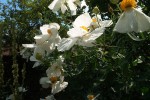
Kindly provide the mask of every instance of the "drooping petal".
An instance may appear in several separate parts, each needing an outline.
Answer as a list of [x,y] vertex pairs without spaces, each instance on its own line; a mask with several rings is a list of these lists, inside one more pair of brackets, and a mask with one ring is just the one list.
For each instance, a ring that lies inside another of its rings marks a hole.
[[136,31],[138,30],[138,24],[136,19],[135,18],[135,14],[133,9],[131,9],[131,10],[123,12],[123,13],[120,17],[115,26],[113,31],[115,31],[121,33],[126,33]]
[[58,51],[63,51],[68,50],[76,43],[77,39],[78,38],[63,38],[60,42],[57,47]]
[[150,30],[150,17],[149,17],[142,12],[138,10],[135,9],[135,14],[136,14],[135,18],[136,18],[138,24],[138,28],[137,32],[142,32]]
[[140,11],[133,8],[132,9],[124,12],[120,17],[118,21],[115,26],[113,31],[116,31],[120,33],[125,33],[134,32],[132,31],[137,32],[142,32],[150,30],[150,17],[146,16],[145,14]]

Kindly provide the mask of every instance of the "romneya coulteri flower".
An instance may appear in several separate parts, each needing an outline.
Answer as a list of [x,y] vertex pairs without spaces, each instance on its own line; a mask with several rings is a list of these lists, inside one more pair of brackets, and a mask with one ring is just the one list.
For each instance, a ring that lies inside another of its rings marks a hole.
[[61,56],[55,61],[57,62],[55,62],[50,66],[52,67],[49,67],[46,71],[47,77],[42,77],[40,80],[40,84],[41,84],[43,88],[48,88],[50,85],[51,83],[52,88],[51,93],[54,94],[55,94],[61,91],[67,87],[68,83],[69,82],[64,82],[63,69],[62,65],[63,63],[64,58]]
[[22,45],[26,48],[34,48],[34,52],[33,56],[30,57],[31,62],[32,61],[35,61],[35,65],[34,63],[33,68],[38,66],[42,63],[41,61],[44,57],[45,56],[54,51],[55,49],[55,48],[61,39],[59,35],[58,36],[58,31],[60,28],[60,26],[56,23],[49,23],[51,24],[47,24],[40,27],[40,29],[42,33],[41,35],[36,35],[34,38],[36,42],[36,44],[24,44]]
[[102,20],[96,17],[90,18],[92,17],[88,14],[90,13],[85,13],[77,17],[73,23],[73,28],[70,29],[67,33],[69,36],[69,38],[63,38],[60,42],[57,48],[59,50],[57,51],[62,51],[69,50],[72,46],[76,44],[77,45],[83,46],[86,47],[90,47],[94,46],[93,44],[98,37],[102,35],[105,29],[105,27],[111,26],[112,22],[111,20],[105,21],[100,21]]
[[[57,12],[58,10],[61,9],[62,13],[64,14],[66,12],[66,10],[68,10],[68,7],[69,7],[70,10],[72,15],[76,15],[76,10],[77,10],[77,4],[78,6],[81,6],[81,2],[79,0],[55,0],[47,7],[52,10],[54,13]],[[69,6],[67,7],[67,6]],[[67,5],[66,4],[67,4]]]
[[121,9],[124,11],[121,15],[115,26],[113,31],[115,31],[121,33],[137,32],[142,32],[150,30],[150,17],[149,17],[146,15],[141,11],[136,8],[137,4],[138,3],[134,0],[123,0],[120,4]]

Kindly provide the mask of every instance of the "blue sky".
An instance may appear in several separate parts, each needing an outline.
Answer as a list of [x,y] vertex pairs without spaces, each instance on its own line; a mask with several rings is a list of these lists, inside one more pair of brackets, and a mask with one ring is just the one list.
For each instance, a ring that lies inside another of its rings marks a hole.
[[5,3],[8,1],[6,0],[0,0],[0,2]]

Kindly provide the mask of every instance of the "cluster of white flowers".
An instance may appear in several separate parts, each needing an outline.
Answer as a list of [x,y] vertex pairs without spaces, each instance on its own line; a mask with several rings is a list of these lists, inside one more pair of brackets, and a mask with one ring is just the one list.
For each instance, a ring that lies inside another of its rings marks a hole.
[[[53,63],[52,64],[46,71],[47,77],[42,77],[40,80],[40,84],[41,84],[43,88],[49,88],[51,85],[51,94],[53,94],[45,98],[51,97],[55,94],[63,90],[67,87],[68,83],[69,82],[65,82],[64,79],[64,71],[63,66],[64,62],[63,64],[64,58],[62,56],[58,56],[60,57]],[[54,100],[52,99],[45,99],[48,100]]]
[[[95,46],[96,42],[96,39],[100,37],[104,32],[106,28],[113,24],[112,20],[102,20],[100,15],[96,14],[95,15],[94,17],[91,17],[89,13],[84,13],[80,15],[79,15],[72,24],[73,28],[69,29],[68,33],[67,31],[68,38],[62,38],[59,36],[59,32],[58,32],[60,28],[59,24],[55,23],[52,23],[44,25],[40,27],[42,34],[40,35],[35,36],[34,38],[36,42],[35,44],[24,44],[22,45],[26,48],[34,48],[34,52],[32,56],[30,58],[31,61],[35,61],[35,63],[33,66],[33,68],[38,66],[42,63],[42,59],[46,56],[53,52],[56,48],[57,46],[57,50],[60,51],[65,52],[63,51],[69,50],[75,45],[77,45],[85,47],[91,47]],[[150,17],[149,17],[140,11],[135,8],[134,8],[136,4],[135,0],[123,0],[121,3],[121,7],[124,11],[121,15],[113,30],[114,31],[121,33],[137,32],[141,32],[148,31],[150,28]],[[41,84],[43,88],[49,88],[51,85],[51,95],[47,96],[46,100],[55,100],[54,95],[55,94],[61,91],[67,87],[68,83],[64,81],[64,74],[63,63],[64,57],[63,59],[61,55],[46,71],[47,77],[42,77],[40,80],[40,84]],[[76,15],[77,6],[81,6],[81,2],[78,0],[55,0],[48,6],[53,12],[57,12],[60,8],[63,14],[64,13],[68,10],[68,7],[70,10],[72,15]],[[41,99],[41,100],[45,100],[46,99]],[[22,54],[24,57],[23,53]]]

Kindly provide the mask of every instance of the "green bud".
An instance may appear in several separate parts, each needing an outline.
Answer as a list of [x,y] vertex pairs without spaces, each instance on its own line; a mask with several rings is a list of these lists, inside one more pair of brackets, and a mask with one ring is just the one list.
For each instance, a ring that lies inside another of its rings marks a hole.
[[92,10],[93,13],[98,14],[100,11],[98,7],[97,6],[93,8],[95,9]]

